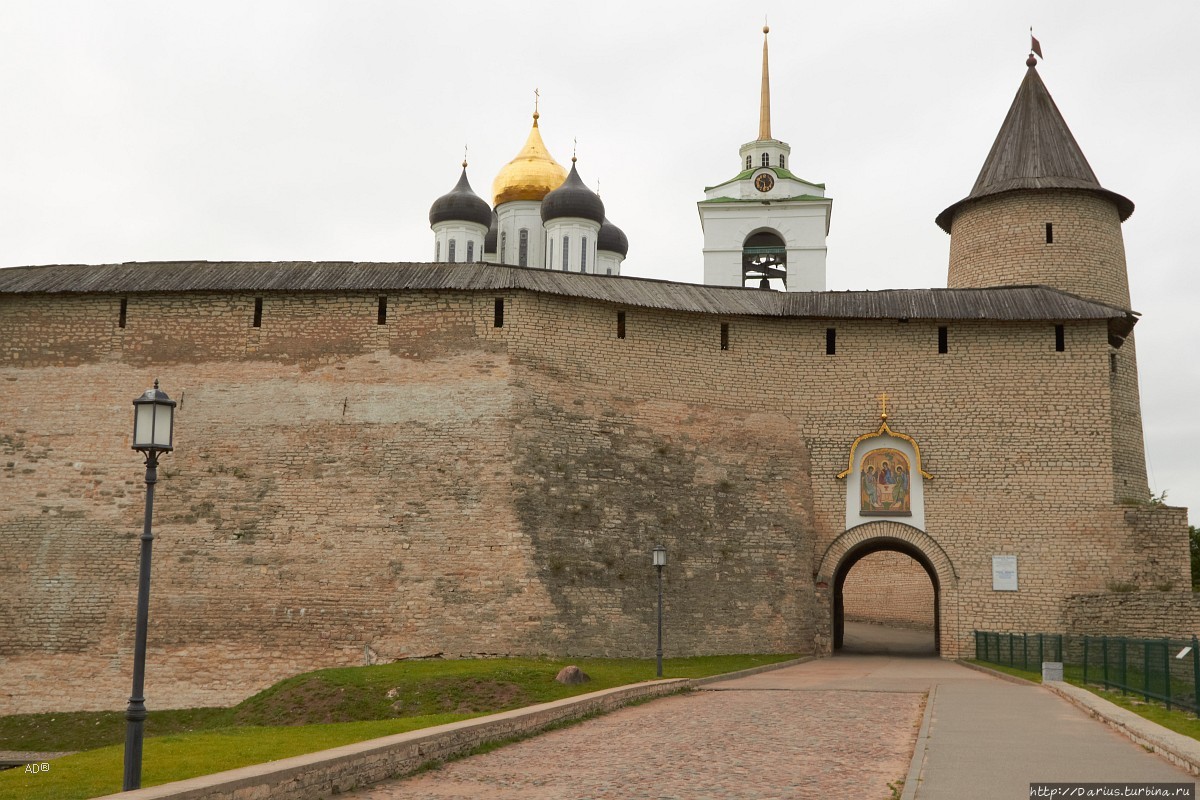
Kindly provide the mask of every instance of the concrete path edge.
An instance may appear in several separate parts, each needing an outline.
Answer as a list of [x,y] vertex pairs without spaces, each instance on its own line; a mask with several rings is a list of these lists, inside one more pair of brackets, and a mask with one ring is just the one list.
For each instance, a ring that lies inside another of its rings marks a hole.
[[906,776],[900,800],[915,800],[922,773],[929,740],[929,733],[936,697],[937,685],[933,684],[925,697],[925,707],[921,724],[915,744],[909,770]]
[[1156,753],[1194,776],[1200,775],[1200,742],[1182,734],[1172,731],[1108,701],[1085,689],[1063,682],[1054,681],[1042,684],[1045,688],[1065,699],[1141,746]]
[[599,713],[607,713],[632,703],[662,697],[720,681],[738,678],[808,662],[814,657],[803,657],[705,678],[693,679],[665,679],[623,686],[487,716],[356,743],[322,751],[132,791],[108,795],[97,800],[270,800],[316,800],[410,774],[428,764],[442,762],[466,754],[479,746],[506,739],[535,735],[555,725]]
[[[1060,696],[1094,718],[1102,722],[1139,745],[1156,753],[1168,761],[1194,775],[1200,776],[1200,741],[1168,729],[1137,714],[1114,704],[1086,689],[1064,682],[1051,681],[1040,684],[1044,688]],[[1030,684],[1027,680],[976,664],[959,660],[962,665],[1011,682]]]

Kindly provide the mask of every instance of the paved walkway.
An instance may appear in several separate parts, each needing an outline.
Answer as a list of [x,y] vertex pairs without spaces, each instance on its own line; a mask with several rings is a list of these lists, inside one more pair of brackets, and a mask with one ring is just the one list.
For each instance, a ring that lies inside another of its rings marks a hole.
[[[447,765],[441,769],[348,796],[361,799],[428,798],[550,799],[583,798],[632,800],[636,798],[704,798],[891,797],[887,784],[902,779],[908,769],[925,698],[922,692],[874,693],[866,703],[860,691],[791,691],[795,680],[785,677],[744,691],[730,683],[719,691],[701,691],[644,704]],[[824,723],[839,719],[837,728]]]
[[842,654],[879,654],[936,656],[935,632],[893,627],[869,623],[849,621],[845,623]]
[[1185,772],[1138,745],[1044,688],[1010,683],[986,676],[984,681],[958,679],[939,681],[934,690],[930,736],[915,797],[921,800],[957,800],[968,797],[1028,797],[1030,782],[1091,783],[1105,782],[1124,783],[1154,782],[1193,783],[1194,779]]
[[[655,701],[449,764],[413,778],[386,783],[348,796],[362,800],[394,800],[398,798],[596,798],[887,798],[915,764],[918,785],[906,787],[905,796],[925,800],[945,798],[1026,798],[1032,781],[1192,782],[1187,774],[1131,742],[1039,686],[1013,684],[939,659],[872,655],[843,655],[713,685],[691,694]],[[928,739],[917,742],[927,695],[932,701]]]

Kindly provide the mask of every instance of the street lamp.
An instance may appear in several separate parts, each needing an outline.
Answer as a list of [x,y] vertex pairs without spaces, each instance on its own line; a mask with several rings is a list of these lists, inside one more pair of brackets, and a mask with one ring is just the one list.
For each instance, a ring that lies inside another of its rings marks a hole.
[[662,644],[663,638],[662,634],[663,602],[663,569],[667,562],[667,549],[660,544],[654,547],[653,551],[652,562],[657,571],[658,583],[657,635],[657,649],[656,653],[657,665],[656,675],[661,678],[663,674],[662,664],[663,648]]
[[127,725],[125,748],[123,792],[140,788],[144,725],[147,714],[144,702],[144,672],[147,632],[151,558],[153,537],[151,527],[154,487],[157,480],[158,455],[172,451],[173,414],[176,403],[160,390],[157,378],[153,387],[134,400],[134,428],[132,448],[142,453],[145,458],[146,470],[145,478],[146,488],[144,524],[141,542],[133,682],[132,691],[126,715]]

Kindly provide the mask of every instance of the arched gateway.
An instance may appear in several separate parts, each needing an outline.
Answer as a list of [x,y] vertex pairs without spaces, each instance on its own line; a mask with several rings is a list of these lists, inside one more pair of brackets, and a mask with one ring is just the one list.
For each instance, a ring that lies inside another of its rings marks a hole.
[[925,569],[933,585],[935,645],[938,653],[944,657],[956,657],[960,650],[957,607],[958,575],[946,552],[932,537],[917,528],[894,521],[881,521],[859,525],[844,532],[827,547],[820,560],[815,576],[818,601],[828,608],[829,634],[827,639],[831,651],[841,648],[844,632],[844,611],[842,593],[846,577],[853,566],[866,556],[881,551],[896,551],[912,557]]

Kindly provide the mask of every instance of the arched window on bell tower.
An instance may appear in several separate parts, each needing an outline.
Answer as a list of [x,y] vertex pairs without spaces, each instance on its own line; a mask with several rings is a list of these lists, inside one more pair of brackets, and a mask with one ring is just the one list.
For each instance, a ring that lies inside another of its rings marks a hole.
[[779,234],[770,230],[762,230],[752,234],[744,240],[742,252],[742,287],[770,289],[774,288],[786,290],[787,280],[787,253],[786,244]]

